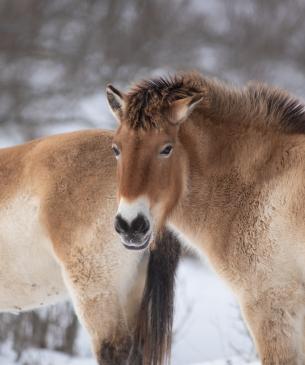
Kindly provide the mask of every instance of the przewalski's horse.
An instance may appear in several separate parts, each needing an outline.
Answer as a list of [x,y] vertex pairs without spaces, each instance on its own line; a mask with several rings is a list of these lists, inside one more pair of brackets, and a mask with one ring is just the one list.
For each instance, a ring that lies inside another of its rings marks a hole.
[[[146,80],[136,85],[126,94],[119,91],[110,85],[107,89],[109,103],[120,124],[111,145],[118,162],[118,187],[119,205],[115,221],[116,227],[126,247],[141,248],[149,244],[154,234],[164,225],[168,225],[206,255],[214,268],[233,290],[239,300],[243,315],[255,341],[257,349],[264,365],[305,364],[304,337],[305,287],[305,106],[285,91],[254,83],[242,88],[235,88],[193,73],[186,73],[167,79]],[[135,236],[130,235],[130,227],[141,222],[144,234]]]
[[[0,150],[0,311],[18,312],[57,302],[70,294],[79,318],[90,334],[93,350],[99,363],[103,365],[149,364],[152,357],[158,365],[169,351],[172,317],[172,300],[173,277],[178,257],[176,253],[178,243],[167,233],[161,240],[171,241],[171,254],[157,241],[156,248],[151,254],[144,298],[140,309],[147,263],[142,252],[131,251],[127,252],[119,242],[113,227],[113,216],[116,210],[116,162],[109,148],[114,133],[92,130],[50,137],[14,147]],[[164,269],[159,271],[159,264]]]

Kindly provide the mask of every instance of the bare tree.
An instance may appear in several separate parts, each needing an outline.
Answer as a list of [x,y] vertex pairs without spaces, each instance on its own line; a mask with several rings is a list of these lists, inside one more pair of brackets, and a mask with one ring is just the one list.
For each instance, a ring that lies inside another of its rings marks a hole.
[[[65,0],[44,1],[40,0],[2,0],[0,4],[0,64],[1,68],[0,79],[0,119],[3,127],[10,131],[13,125],[26,139],[36,137],[42,125],[50,123],[64,123],[68,121],[90,124],[81,114],[78,105],[81,99],[103,91],[105,82],[114,79],[124,82],[130,81],[130,76],[140,75],[157,68],[172,69],[194,64],[201,41],[200,32],[204,26],[204,14],[198,15],[192,9],[189,2],[180,0],[174,1],[105,0],[101,1]],[[180,48],[183,39],[183,49]]]
[[20,359],[24,350],[31,347],[43,349],[52,349],[73,355],[76,351],[75,346],[78,330],[78,322],[72,307],[69,303],[34,311],[26,312],[18,315],[0,314],[0,342],[12,341],[13,349],[16,354],[16,360]]

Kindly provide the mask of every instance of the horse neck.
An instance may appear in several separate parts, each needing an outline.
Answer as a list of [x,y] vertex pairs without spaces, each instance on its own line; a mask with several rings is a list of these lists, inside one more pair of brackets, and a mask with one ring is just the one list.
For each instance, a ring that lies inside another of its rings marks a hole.
[[203,242],[207,237],[222,241],[228,231],[232,216],[238,213],[240,198],[250,193],[259,179],[259,175],[270,157],[273,149],[281,137],[275,136],[274,131],[255,129],[251,130],[239,123],[234,124],[225,120],[215,121],[205,117],[202,111],[197,113],[181,127],[180,140],[186,155],[188,168],[188,186],[187,191],[181,198],[172,219],[172,225],[193,241]]

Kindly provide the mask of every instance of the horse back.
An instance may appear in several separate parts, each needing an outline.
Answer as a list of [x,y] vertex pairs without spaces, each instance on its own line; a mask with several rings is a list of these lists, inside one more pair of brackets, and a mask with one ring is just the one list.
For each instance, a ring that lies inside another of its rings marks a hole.
[[65,249],[68,243],[67,239],[79,224],[89,226],[95,218],[101,202],[111,201],[109,205],[114,210],[115,202],[115,190],[114,183],[115,165],[110,150],[111,133],[99,131],[84,131],[45,138],[17,146],[0,150],[0,310],[16,312],[55,302],[65,297],[66,291],[57,257],[54,253],[60,249]]

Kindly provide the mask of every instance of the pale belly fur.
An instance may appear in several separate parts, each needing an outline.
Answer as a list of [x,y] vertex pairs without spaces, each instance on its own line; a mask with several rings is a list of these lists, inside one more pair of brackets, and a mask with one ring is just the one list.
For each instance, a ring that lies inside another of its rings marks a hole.
[[17,313],[24,310],[28,310],[55,303],[68,297],[67,293],[62,277],[60,267],[54,257],[50,240],[45,231],[39,222],[39,199],[28,194],[24,193],[11,201],[1,206],[0,211],[0,312],[10,312]]

